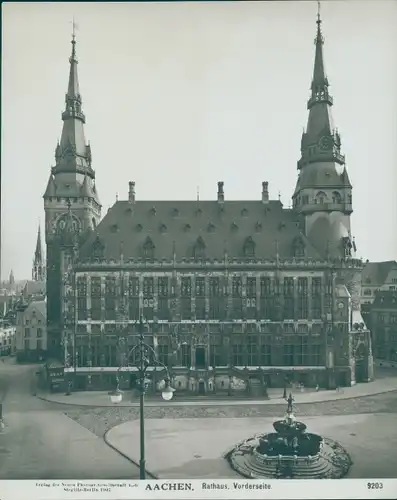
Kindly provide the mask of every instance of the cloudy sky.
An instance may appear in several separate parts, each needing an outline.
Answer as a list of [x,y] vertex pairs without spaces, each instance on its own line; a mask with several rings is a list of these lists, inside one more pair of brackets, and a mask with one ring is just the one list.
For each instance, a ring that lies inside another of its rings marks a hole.
[[[44,221],[43,195],[54,158],[54,151],[60,131],[69,67],[72,16],[80,26],[77,33],[80,87],[87,121],[86,136],[91,143],[93,162],[104,213],[117,197],[127,199],[128,180],[136,180],[137,199],[195,199],[198,185],[201,199],[215,199],[218,179],[225,181],[225,196],[229,199],[260,199],[262,181],[269,181],[270,196],[276,199],[280,190],[282,202],[289,206],[296,179],[302,129],[306,124],[307,114],[306,105],[312,73],[317,2],[281,2],[191,3],[3,3],[2,106],[2,277],[6,277],[12,268],[17,279],[30,277],[38,223]],[[334,118],[341,135],[351,181],[354,187],[354,210],[352,225],[360,256],[373,260],[397,259],[397,28],[397,1],[322,1],[326,67],[334,100]]]

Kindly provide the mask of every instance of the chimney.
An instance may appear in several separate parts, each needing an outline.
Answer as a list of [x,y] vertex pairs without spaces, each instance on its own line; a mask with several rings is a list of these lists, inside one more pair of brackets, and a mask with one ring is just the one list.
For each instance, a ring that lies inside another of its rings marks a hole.
[[225,182],[221,181],[219,182],[218,183],[218,190],[217,197],[218,203],[223,203],[224,201],[224,188],[223,190],[224,183]]
[[131,203],[135,203],[135,183],[134,181],[130,181],[129,184],[128,201]]
[[268,184],[270,184],[266,181],[262,182],[262,203],[267,204],[265,203],[269,203],[269,199]]

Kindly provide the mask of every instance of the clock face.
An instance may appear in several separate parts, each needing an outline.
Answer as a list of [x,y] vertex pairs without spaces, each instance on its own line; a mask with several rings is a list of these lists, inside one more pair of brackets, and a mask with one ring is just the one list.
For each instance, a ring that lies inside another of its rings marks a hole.
[[329,150],[332,149],[333,145],[333,141],[331,137],[329,136],[323,136],[320,140],[319,144],[321,149],[325,150]]
[[344,303],[342,302],[341,301],[338,305],[339,310],[340,309],[343,309],[344,307]]

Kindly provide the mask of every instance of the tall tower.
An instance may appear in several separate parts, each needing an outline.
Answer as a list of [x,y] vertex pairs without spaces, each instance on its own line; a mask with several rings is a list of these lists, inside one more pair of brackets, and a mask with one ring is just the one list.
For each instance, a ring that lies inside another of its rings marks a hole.
[[[56,355],[62,331],[62,307],[64,264],[66,259],[69,267],[71,262],[70,257],[78,252],[78,243],[84,239],[85,235],[95,228],[101,218],[101,205],[95,185],[95,173],[92,167],[92,161],[90,144],[86,144],[84,132],[85,116],[83,111],[78,79],[75,34],[73,30],[69,77],[65,103],[65,109],[62,115],[63,125],[61,139],[58,143],[55,150],[55,165],[51,170],[46,190],[43,196],[45,213],[45,236],[47,248],[47,324],[50,355]],[[78,235],[77,244],[72,253],[70,245],[64,245],[69,240],[62,235],[65,231],[70,232],[71,225]],[[67,259],[65,252],[70,254]]]
[[42,253],[41,233],[40,224],[38,230],[36,246],[33,262],[32,273],[32,281],[43,281],[45,278],[45,266],[43,252]]
[[306,130],[302,133],[301,146],[301,156],[297,164],[299,173],[295,191],[292,198],[294,209],[302,216],[304,223],[304,230],[307,236],[320,252],[335,257],[344,257],[351,254],[352,244],[350,234],[350,215],[352,211],[352,190],[345,164],[345,158],[341,151],[341,140],[338,130],[334,127],[331,111],[333,104],[333,99],[329,91],[330,84],[325,72],[323,53],[324,38],[322,34],[320,13],[318,10],[317,21],[317,31],[315,41],[315,55],[310,97],[307,104],[309,114]]

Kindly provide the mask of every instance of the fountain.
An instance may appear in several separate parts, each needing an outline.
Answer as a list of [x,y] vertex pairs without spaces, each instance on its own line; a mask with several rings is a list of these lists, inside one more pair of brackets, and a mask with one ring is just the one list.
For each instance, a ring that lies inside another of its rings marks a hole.
[[273,422],[274,432],[260,434],[244,440],[228,452],[225,456],[232,468],[242,476],[250,478],[293,478],[298,479],[343,478],[349,470],[352,463],[348,454],[340,444],[333,440],[313,433],[306,432],[307,427],[303,422],[297,421],[293,411],[293,398],[291,393],[287,400],[287,409],[284,419]]

